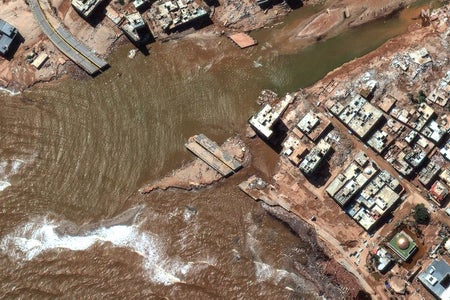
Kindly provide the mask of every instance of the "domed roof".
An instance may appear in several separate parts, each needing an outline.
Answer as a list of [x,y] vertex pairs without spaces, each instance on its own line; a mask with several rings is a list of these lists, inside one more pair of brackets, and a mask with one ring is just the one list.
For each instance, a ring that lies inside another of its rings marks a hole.
[[406,250],[410,245],[410,244],[409,240],[404,236],[402,235],[398,237],[397,242],[398,247],[402,250]]

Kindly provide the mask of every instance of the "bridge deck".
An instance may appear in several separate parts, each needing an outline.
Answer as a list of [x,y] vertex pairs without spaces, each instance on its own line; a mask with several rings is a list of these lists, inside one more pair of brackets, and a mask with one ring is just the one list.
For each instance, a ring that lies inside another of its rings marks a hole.
[[108,65],[105,61],[99,58],[91,52],[88,48],[78,41],[68,32],[60,26],[56,30],[51,26],[44,13],[40,5],[39,0],[29,0],[29,6],[44,33],[50,40],[60,51],[91,75],[95,74]]

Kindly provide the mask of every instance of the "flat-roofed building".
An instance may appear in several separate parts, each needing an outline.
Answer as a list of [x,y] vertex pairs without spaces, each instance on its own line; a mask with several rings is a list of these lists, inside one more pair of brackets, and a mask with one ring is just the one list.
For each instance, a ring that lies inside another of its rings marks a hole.
[[360,167],[364,167],[368,164],[369,160],[368,156],[362,151],[360,151],[355,155],[354,160]]
[[410,130],[404,137],[404,141],[406,141],[410,146],[415,144],[417,140],[418,136],[418,132],[414,130]]
[[395,204],[400,198],[403,189],[398,180],[385,170],[380,171],[377,165],[372,160],[367,159],[360,152],[355,156],[355,160],[346,167],[343,172],[337,175],[327,187],[326,191],[346,212],[351,217],[362,227],[368,232],[375,228],[387,213],[391,211]]
[[447,104],[448,100],[450,97],[450,85],[446,84],[443,86],[437,87],[434,91],[429,94],[427,100],[428,100],[433,103],[435,103],[443,107]]
[[298,166],[299,165],[301,160],[305,157],[308,151],[308,147],[306,143],[303,142],[293,134],[292,134],[287,137],[287,138],[283,144],[283,147],[282,154],[288,158],[294,166]]
[[329,127],[331,123],[323,114],[310,111],[301,119],[297,126],[308,138],[315,142],[319,139],[322,135]]
[[179,30],[185,27],[190,26],[195,22],[199,22],[208,18],[209,18],[209,13],[207,9],[201,1],[185,0],[166,0],[162,1],[150,1],[153,3],[148,14],[149,19],[153,25],[152,27],[154,31],[153,34],[157,36],[160,34],[165,33],[165,34]]
[[379,109],[374,106],[361,96],[357,94],[357,96],[353,98],[345,108],[339,115],[338,118],[345,124],[361,139],[367,138],[367,136],[383,118],[383,113]]
[[405,124],[408,124],[412,116],[411,117],[411,112],[403,108],[397,107],[395,107],[391,109],[390,115],[397,120]]
[[148,1],[146,0],[134,0],[132,1],[134,6],[137,10],[142,10],[148,3]]
[[435,103],[443,107],[446,105],[450,97],[450,71],[447,71],[445,75],[440,81],[437,87],[428,95],[427,100],[433,103]]
[[305,157],[301,163],[300,162],[299,169],[306,175],[312,175],[316,171],[323,161],[327,156],[331,149],[331,145],[323,140],[319,140],[321,141],[314,147],[311,150]]
[[351,162],[342,173],[335,177],[335,178],[329,185],[326,189],[326,192],[341,206],[345,206],[357,193],[377,171],[374,166],[369,166],[365,172],[356,162]]
[[274,128],[280,118],[287,108],[289,104],[293,101],[293,97],[288,94],[285,98],[275,105],[265,104],[261,110],[256,114],[249,119],[249,123],[255,131],[259,134],[264,138],[268,140],[272,138]]
[[397,99],[390,95],[384,95],[378,103],[378,107],[386,113],[389,113],[391,110],[395,105],[397,101]]
[[412,112],[412,116],[408,123],[411,127],[420,132],[423,128],[435,115],[434,109],[432,107],[425,103],[421,103],[418,108],[413,114]]
[[386,213],[390,211],[392,207],[399,199],[400,195],[393,190],[385,183],[380,185],[381,181],[376,179],[380,176],[378,174],[364,187],[356,198],[356,202],[360,209],[352,216],[366,231],[370,231]]
[[4,56],[9,53],[10,50],[18,33],[17,29],[8,23],[3,20],[0,19],[0,55]]
[[388,151],[388,153],[385,157],[386,161],[392,165],[397,172],[406,177],[410,176],[414,170],[412,166],[408,164],[405,160],[406,152],[402,150],[403,151],[397,152],[399,153],[394,153],[394,155],[390,155]]
[[441,206],[444,204],[449,192],[448,188],[445,184],[438,180],[432,185],[432,186],[429,191],[429,193],[434,201]]
[[105,0],[71,0],[71,3],[75,10],[81,15],[85,18],[89,18],[94,12],[104,1]]
[[431,120],[428,124],[424,126],[421,132],[421,133],[434,143],[439,143],[445,135],[446,134],[446,130],[439,125],[435,120]]
[[44,52],[42,52],[33,60],[32,64],[36,69],[40,69],[47,60],[48,59],[48,55]]
[[384,152],[387,147],[390,143],[389,138],[388,140],[389,135],[385,131],[379,130],[378,130],[368,139],[367,143],[370,147],[380,154]]
[[443,157],[450,161],[450,139],[449,140],[448,139],[446,143],[442,148],[441,147],[439,151]]
[[414,169],[416,169],[420,167],[425,160],[427,154],[424,150],[419,147],[415,147],[412,149],[408,149],[405,153],[404,160]]
[[442,300],[446,300],[450,299],[450,268],[449,264],[445,261],[440,259],[441,260],[435,260],[428,265],[424,271],[418,275],[418,279],[431,294],[437,299]]
[[138,43],[143,41],[149,37],[150,33],[147,25],[142,16],[139,12],[135,12],[127,15],[125,17],[126,22],[120,27],[122,30],[131,41]]
[[403,124],[396,120],[392,118],[388,118],[388,119],[385,126],[382,128],[386,128],[382,130],[384,130],[391,135],[396,137],[404,131],[405,127]]
[[382,170],[378,175],[378,176],[374,178],[373,182],[380,182],[379,185],[382,186],[382,184],[386,184],[388,186],[394,191],[397,193],[401,193],[403,189],[398,179],[397,179],[393,176],[387,171],[386,170]]
[[432,161],[431,161],[420,171],[418,181],[426,187],[430,187],[431,185],[439,174],[441,167]]
[[328,100],[325,104],[326,107],[333,115],[338,116],[343,111],[345,107],[342,103],[332,100]]
[[448,185],[450,184],[450,169],[446,168],[445,168],[439,176],[439,178],[443,181]]
[[368,180],[366,176],[365,176],[361,173],[359,173],[359,174],[347,181],[343,187],[335,194],[334,199],[338,204],[342,206],[346,206],[349,202],[359,191],[367,182]]

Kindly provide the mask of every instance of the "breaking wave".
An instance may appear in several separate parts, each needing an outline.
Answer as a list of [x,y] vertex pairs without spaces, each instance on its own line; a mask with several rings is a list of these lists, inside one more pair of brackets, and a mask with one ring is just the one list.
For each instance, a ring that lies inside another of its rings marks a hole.
[[7,181],[0,181],[0,191],[3,191],[4,190],[10,186],[12,185]]
[[25,162],[24,160],[19,159],[16,159],[12,160],[6,160],[0,161],[0,191],[2,191],[11,186],[10,178],[18,173],[21,168]]
[[11,96],[15,96],[20,94],[20,92],[9,89],[4,87],[0,87],[0,92],[2,92],[10,95]]
[[59,225],[59,223],[45,219],[31,221],[18,228],[13,232],[3,237],[0,242],[0,252],[4,252],[10,257],[16,260],[30,260],[47,251],[55,249],[65,249],[75,251],[82,251],[87,249],[97,243],[101,244],[110,243],[114,246],[127,248],[143,257],[144,267],[152,282],[168,285],[183,281],[179,278],[187,274],[192,264],[183,264],[171,259],[163,258],[164,246],[156,236],[149,233],[140,232],[138,225],[119,225],[106,228],[99,228],[80,236],[59,235],[56,230]]

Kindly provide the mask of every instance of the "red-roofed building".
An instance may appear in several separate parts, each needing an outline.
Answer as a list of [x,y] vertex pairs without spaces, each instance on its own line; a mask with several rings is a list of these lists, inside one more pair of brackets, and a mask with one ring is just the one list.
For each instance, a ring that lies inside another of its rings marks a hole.
[[444,185],[441,181],[437,180],[432,186],[429,193],[436,202],[440,205],[442,205],[444,202],[449,192],[448,189],[445,184]]

